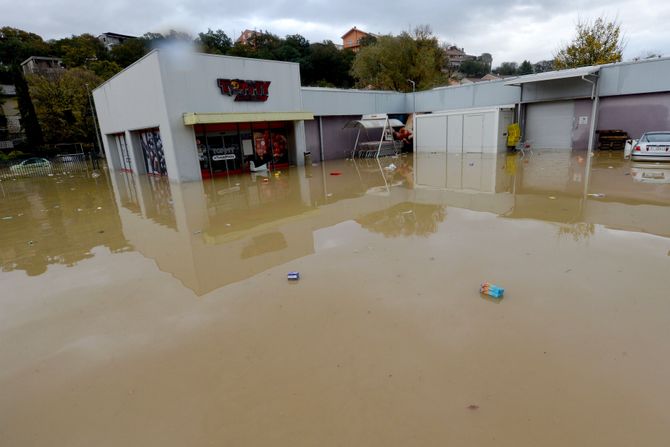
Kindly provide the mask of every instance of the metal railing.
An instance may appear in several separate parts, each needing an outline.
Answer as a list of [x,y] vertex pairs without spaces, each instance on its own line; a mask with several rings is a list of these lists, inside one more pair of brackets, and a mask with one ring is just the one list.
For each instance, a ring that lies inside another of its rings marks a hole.
[[0,180],[5,180],[14,178],[33,177],[40,177],[78,173],[87,173],[99,168],[99,161],[88,153],[76,153],[72,154],[61,154],[51,157],[31,157],[6,161],[0,160]]

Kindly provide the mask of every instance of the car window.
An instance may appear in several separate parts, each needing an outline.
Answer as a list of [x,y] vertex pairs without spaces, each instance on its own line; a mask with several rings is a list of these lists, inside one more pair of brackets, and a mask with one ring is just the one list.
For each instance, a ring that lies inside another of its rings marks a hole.
[[670,133],[653,133],[649,134],[645,134],[641,140],[641,141],[646,142],[669,142],[670,140]]
[[38,161],[38,159],[31,158],[33,159],[29,159],[24,162],[24,164],[28,165],[37,163]]

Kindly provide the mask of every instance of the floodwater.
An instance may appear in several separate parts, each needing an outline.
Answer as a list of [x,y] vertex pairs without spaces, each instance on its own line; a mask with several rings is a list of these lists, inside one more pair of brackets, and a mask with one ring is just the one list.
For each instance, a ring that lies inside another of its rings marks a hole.
[[[670,166],[624,162],[619,155],[537,151],[524,157],[475,155],[330,162],[265,177],[248,175],[177,186],[162,179],[103,173],[100,177],[62,176],[0,181],[0,445],[5,446],[544,446],[662,446],[670,439],[669,387],[670,365],[670,302],[666,280],[670,269]],[[505,287],[505,298],[498,300],[477,293],[482,280]],[[300,271],[300,281],[288,282],[288,271]]]

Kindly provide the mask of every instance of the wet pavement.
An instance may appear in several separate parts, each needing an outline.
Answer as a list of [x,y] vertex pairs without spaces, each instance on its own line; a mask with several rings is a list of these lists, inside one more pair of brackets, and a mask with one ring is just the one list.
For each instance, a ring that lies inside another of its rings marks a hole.
[[[670,435],[667,378],[670,373],[670,303],[664,278],[670,270],[670,166],[622,161],[620,153],[599,153],[591,159],[584,153],[538,151],[524,156],[428,156],[333,162],[269,175],[248,175],[180,185],[130,174],[68,175],[0,181],[0,446],[418,445],[595,446],[665,445]],[[505,296],[499,300],[477,293],[483,280],[505,287]],[[300,271],[300,281],[287,281],[288,271]]]

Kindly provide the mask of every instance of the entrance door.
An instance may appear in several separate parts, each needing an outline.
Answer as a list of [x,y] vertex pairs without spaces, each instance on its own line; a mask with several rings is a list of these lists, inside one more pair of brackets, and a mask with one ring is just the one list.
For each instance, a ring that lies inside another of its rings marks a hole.
[[572,149],[572,132],[574,116],[574,101],[560,101],[558,102],[540,103],[527,105],[526,114],[525,139],[530,143],[533,148],[542,149]]

